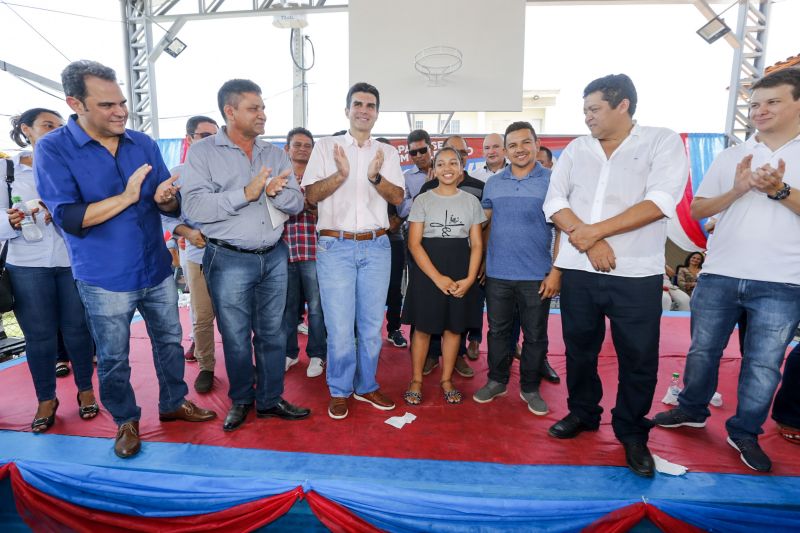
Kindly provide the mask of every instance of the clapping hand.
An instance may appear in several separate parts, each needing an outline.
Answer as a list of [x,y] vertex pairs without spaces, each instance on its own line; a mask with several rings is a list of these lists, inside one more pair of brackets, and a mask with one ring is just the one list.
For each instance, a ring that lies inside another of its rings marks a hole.
[[[152,168],[152,166],[148,164],[143,164],[129,177],[125,189],[121,195],[128,206],[138,202],[140,196],[142,183],[146,176]],[[155,202],[158,202],[157,197]]]
[[751,183],[754,188],[769,195],[775,195],[783,186],[783,178],[786,166],[784,160],[780,158],[777,170],[770,165],[766,164],[759,168],[752,174]]
[[345,149],[340,145],[337,142],[334,146],[334,151],[333,155],[335,164],[339,175],[342,179],[346,179],[350,173],[350,168],[349,161],[346,155]]
[[272,169],[262,166],[261,170],[255,175],[244,189],[244,193],[245,197],[248,202],[253,202],[259,199],[261,195],[265,190],[266,186],[266,182],[271,173]]
[[378,150],[368,166],[368,170],[367,175],[369,180],[374,181],[379,173],[383,164],[384,160],[384,155],[383,151],[379,146]]
[[163,209],[171,206],[173,202],[176,202],[176,196],[181,186],[175,185],[175,183],[179,177],[178,174],[171,176],[166,180],[160,183],[157,188],[154,197],[156,204]]
[[747,155],[737,164],[735,173],[733,189],[739,193],[744,194],[754,187],[753,178],[753,174],[751,168],[751,166],[753,155]]
[[288,183],[288,177],[292,172],[291,168],[286,170],[274,178],[269,181],[266,186],[265,191],[266,195],[271,198],[277,195]]

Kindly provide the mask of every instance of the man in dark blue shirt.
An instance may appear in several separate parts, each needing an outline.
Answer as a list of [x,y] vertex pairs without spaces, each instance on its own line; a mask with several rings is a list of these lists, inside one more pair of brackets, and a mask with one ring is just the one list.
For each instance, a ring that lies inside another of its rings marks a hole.
[[140,414],[130,382],[129,349],[130,323],[136,309],[140,311],[150,336],[160,391],[159,408],[161,420],[207,421],[216,417],[214,412],[199,408],[184,398],[188,390],[183,378],[184,367],[176,288],[171,275],[170,258],[163,241],[160,213],[178,215],[180,208],[176,188],[154,141],[142,133],[125,129],[128,111],[113,70],[93,61],[80,61],[69,64],[62,73],[62,81],[68,104],[74,112],[67,125],[37,143],[34,173],[38,189],[56,224],[63,230],[79,292],[89,318],[89,325],[97,347],[99,384],[101,399],[119,427],[114,452],[123,459],[135,455],[140,450],[139,429]]

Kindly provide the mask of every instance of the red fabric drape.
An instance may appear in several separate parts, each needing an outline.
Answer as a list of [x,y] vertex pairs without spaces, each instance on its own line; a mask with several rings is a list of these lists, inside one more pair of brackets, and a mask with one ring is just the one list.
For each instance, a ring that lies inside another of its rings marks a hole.
[[95,510],[68,503],[38,490],[26,482],[15,465],[9,463],[0,468],[0,479],[10,474],[12,487],[18,512],[29,527],[37,533],[83,531],[95,533],[134,532],[214,532],[249,531],[265,525],[284,515],[303,494],[301,487],[288,492],[257,500],[214,513],[187,516],[162,518],[138,517]]
[[324,497],[313,491],[310,491],[304,494],[312,511],[319,520],[334,533],[381,533],[384,531],[379,529],[360,518],[344,507]]
[[[695,245],[704,250],[707,248],[707,238],[700,226],[699,222],[694,220],[691,215],[691,203],[693,199],[693,192],[691,170],[685,187],[684,192],[676,208],[676,214],[679,222],[686,235]],[[687,154],[690,157],[688,141],[688,134],[681,134]]]
[[642,502],[627,506],[612,512],[602,517],[585,528],[583,533],[624,533],[628,531],[646,517],[650,520],[665,533],[702,533],[703,530],[668,515],[656,507]]

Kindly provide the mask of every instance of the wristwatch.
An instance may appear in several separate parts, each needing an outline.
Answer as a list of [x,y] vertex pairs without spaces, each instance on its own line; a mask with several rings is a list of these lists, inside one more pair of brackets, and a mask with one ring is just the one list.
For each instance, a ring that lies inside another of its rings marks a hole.
[[782,187],[773,195],[766,195],[770,199],[779,201],[788,197],[791,191],[791,187],[788,184],[784,183]]
[[378,173],[375,178],[374,180],[368,177],[368,181],[374,185],[375,186],[376,186],[381,182],[382,178],[382,176]]

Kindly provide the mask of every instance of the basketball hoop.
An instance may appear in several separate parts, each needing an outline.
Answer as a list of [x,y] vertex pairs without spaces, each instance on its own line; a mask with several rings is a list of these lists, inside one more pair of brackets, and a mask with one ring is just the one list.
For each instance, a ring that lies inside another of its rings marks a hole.
[[439,87],[445,85],[445,78],[449,75],[457,71],[462,67],[463,61],[463,56],[461,51],[457,48],[446,46],[434,46],[423,49],[415,55],[414,62],[415,69],[428,80],[427,85],[431,87]]

